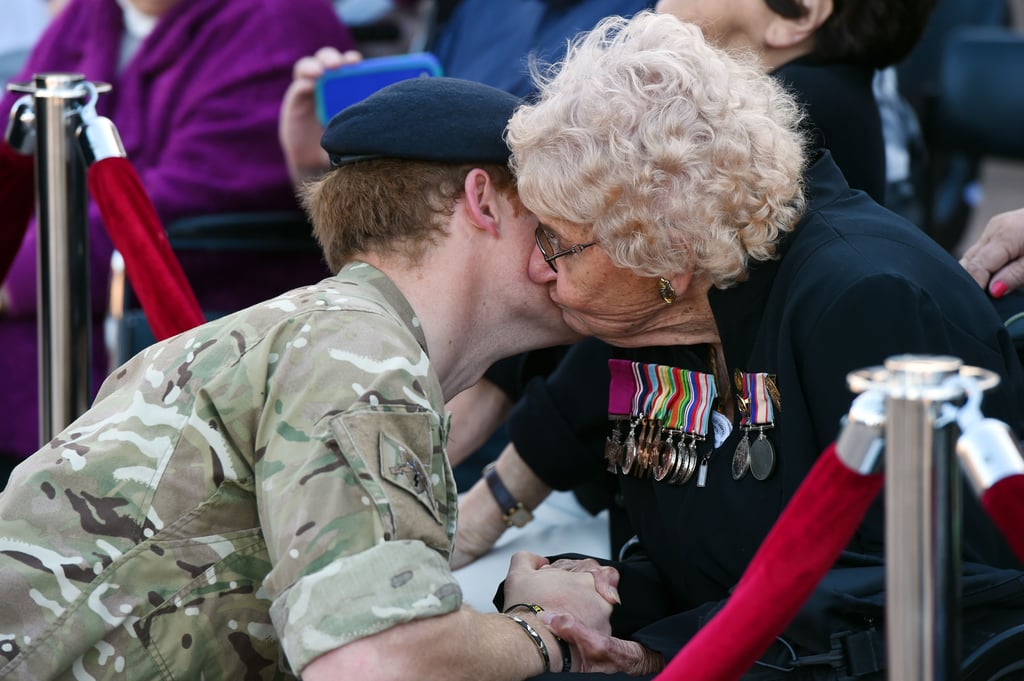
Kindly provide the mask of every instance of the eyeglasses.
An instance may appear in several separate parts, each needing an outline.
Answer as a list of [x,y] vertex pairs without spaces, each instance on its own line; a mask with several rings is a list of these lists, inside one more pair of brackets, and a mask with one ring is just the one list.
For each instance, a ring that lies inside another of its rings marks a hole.
[[538,226],[535,232],[536,243],[545,261],[551,268],[554,272],[558,271],[554,261],[564,256],[581,253],[587,248],[596,244],[598,242],[593,242],[582,244],[577,244],[565,249],[559,250],[557,236],[548,232],[543,226]]

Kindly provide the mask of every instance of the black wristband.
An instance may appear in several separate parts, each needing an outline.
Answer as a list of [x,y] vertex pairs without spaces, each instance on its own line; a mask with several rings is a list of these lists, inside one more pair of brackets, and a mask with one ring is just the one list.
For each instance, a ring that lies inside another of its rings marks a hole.
[[556,639],[562,656],[562,665],[561,672],[565,673],[571,671],[572,663],[571,650],[569,644],[561,638],[556,635]]

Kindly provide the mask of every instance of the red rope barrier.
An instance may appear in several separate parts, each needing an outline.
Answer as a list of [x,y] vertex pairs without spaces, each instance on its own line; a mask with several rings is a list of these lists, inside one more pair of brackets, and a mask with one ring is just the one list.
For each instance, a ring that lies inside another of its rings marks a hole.
[[0,140],[0,203],[5,215],[5,228],[0,231],[0,283],[5,279],[24,238],[35,204],[34,157],[18,154],[4,141]]
[[156,211],[131,163],[126,158],[113,157],[93,162],[88,171],[89,189],[99,208],[112,242],[124,257],[127,276],[142,306],[156,339],[161,340],[203,323],[203,313],[169,243]]
[[740,678],[757,660],[793,618],[852,538],[864,515],[884,484],[882,474],[864,476],[851,470],[838,459],[834,445],[830,445],[818,460],[765,539],[725,606],[673,659],[657,677],[657,681],[727,681]]
[[984,492],[981,498],[982,506],[1001,532],[1018,558],[1024,562],[1024,474],[1017,474],[1001,479]]

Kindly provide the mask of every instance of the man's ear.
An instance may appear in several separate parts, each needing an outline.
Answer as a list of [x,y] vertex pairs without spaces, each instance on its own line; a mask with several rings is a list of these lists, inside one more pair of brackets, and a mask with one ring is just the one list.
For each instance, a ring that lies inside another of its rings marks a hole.
[[479,168],[474,168],[467,174],[464,185],[465,205],[468,216],[473,224],[479,228],[487,231],[495,237],[499,236],[498,221],[498,202],[499,194],[487,172]]
[[801,0],[801,4],[808,10],[803,16],[796,18],[788,18],[775,14],[767,26],[764,39],[767,47],[782,50],[789,49],[809,40],[813,41],[814,34],[832,14],[834,10],[833,0]]

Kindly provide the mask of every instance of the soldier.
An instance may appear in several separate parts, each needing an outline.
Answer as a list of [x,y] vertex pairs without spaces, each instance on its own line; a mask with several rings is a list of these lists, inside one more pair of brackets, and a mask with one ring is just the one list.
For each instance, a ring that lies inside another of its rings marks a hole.
[[0,501],[0,678],[306,678],[522,679],[549,669],[619,669],[630,660],[590,660],[555,637],[544,623],[555,612],[567,613],[607,634],[617,575],[611,568],[543,569],[548,561],[526,553],[514,557],[504,593],[510,614],[482,614],[465,607],[449,566],[455,527],[456,491],[444,449],[450,426],[443,402],[476,380],[494,360],[526,349],[573,339],[544,289],[527,276],[537,219],[519,203],[502,133],[518,100],[498,90],[464,80],[416,79],[391,86],[335,116],[321,140],[334,168],[304,190],[303,200],[334,276],[155,344],[115,371],[104,384],[92,408],[16,469]]

